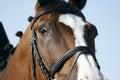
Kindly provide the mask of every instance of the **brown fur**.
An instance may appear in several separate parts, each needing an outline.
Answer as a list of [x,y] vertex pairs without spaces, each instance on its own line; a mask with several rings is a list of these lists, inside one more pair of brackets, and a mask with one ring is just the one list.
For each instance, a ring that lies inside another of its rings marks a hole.
[[[58,23],[58,18],[60,14],[57,14],[53,12],[54,13],[49,13],[42,16],[38,19],[34,26],[35,32],[37,36],[37,40],[39,49],[41,52],[47,64],[48,64],[51,66],[67,51],[68,51],[74,47],[75,45],[74,37],[72,29],[70,27],[63,24],[59,22]],[[26,31],[22,37],[18,46],[14,54],[5,71],[0,78],[0,80],[33,80],[33,78],[31,70],[31,62],[30,49],[31,33],[30,24]],[[93,25],[92,25],[89,23],[87,23],[85,30],[85,38],[87,43],[89,47],[94,50],[95,48],[94,43],[94,39],[92,36],[96,33],[92,33],[97,31],[96,30]],[[58,80],[65,80],[68,74],[68,72],[70,68],[74,58],[74,55],[63,67],[61,71],[56,74],[55,77]],[[36,68],[37,80],[46,80],[45,76],[43,75],[39,66],[38,65],[37,60],[36,63]],[[44,35],[40,34],[39,29],[41,25],[44,26],[45,26],[51,31]],[[46,9],[46,7],[41,7],[39,2],[37,2],[35,9],[35,13],[36,15],[42,10]],[[75,67],[71,76],[71,80],[75,80],[77,76],[76,74],[77,70],[77,65],[75,65]],[[81,16],[80,14],[79,16]]]

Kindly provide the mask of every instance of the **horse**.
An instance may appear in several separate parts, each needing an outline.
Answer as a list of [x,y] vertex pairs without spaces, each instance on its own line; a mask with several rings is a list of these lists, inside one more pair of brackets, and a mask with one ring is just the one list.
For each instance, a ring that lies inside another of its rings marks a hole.
[[37,2],[35,8],[35,15],[31,20],[25,32],[21,38],[19,43],[16,48],[12,57],[9,61],[5,70],[1,73],[0,80],[107,80],[101,72],[100,67],[96,58],[95,51],[95,38],[98,34],[97,29],[94,25],[87,21],[81,11],[84,7],[86,3],[86,0],[70,0],[66,2],[67,1],[61,0],[37,0]]

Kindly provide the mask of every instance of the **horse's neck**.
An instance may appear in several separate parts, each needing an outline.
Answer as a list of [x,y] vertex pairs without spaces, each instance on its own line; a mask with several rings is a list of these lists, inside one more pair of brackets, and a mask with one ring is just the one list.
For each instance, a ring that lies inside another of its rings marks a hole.
[[[18,51],[18,58],[20,58],[19,62],[20,61],[22,61],[24,65],[25,63],[27,67],[26,67],[28,71],[28,74],[30,74],[29,78],[31,76],[33,80],[33,77],[31,73],[32,73],[31,68],[32,68],[31,64],[32,66],[31,55],[31,41],[30,43],[32,35],[31,33],[31,29],[29,28],[28,28],[22,38],[20,43],[19,44],[18,49],[21,49],[19,50]],[[42,73],[40,68],[37,62],[37,59],[35,59],[36,63],[35,61],[36,65],[36,72],[37,80],[46,80],[46,79]],[[17,53],[17,49],[16,51],[15,55]]]
[[30,55],[30,41],[31,35],[30,28],[28,28],[22,37],[15,51],[13,56],[11,58],[5,71],[3,74],[3,75],[2,79],[0,77],[0,80],[27,80],[31,80],[31,70]]
[[[31,65],[31,54],[30,52],[31,48],[30,43],[32,34],[31,33],[30,27],[28,27],[26,31],[22,37],[17,47],[15,52],[14,53],[13,57],[12,57],[10,62],[9,63],[7,69],[6,67],[6,71],[4,75],[3,74],[3,79],[0,78],[0,80],[32,80],[33,78],[32,74],[30,73],[32,73],[31,68],[32,68]],[[41,70],[38,65],[36,60],[36,70],[37,80],[46,80],[45,77],[42,76],[44,76],[41,72]]]
[[29,27],[28,27],[26,31],[22,37],[19,43],[13,56],[13,60],[14,58],[17,62],[18,61],[19,64],[24,64],[22,65],[28,64],[25,62],[30,62],[30,43],[31,35],[31,31]]

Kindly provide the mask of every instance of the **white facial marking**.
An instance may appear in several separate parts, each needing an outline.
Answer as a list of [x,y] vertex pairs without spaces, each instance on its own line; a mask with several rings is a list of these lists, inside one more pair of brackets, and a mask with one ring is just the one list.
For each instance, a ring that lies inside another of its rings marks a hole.
[[[107,80],[105,79],[104,78],[98,69],[94,60],[92,56],[91,55],[87,55],[84,54],[80,55],[80,56],[77,61],[78,67],[78,72],[77,76],[78,74],[77,80]],[[75,46],[87,46],[87,45],[84,38],[84,34],[83,32],[85,23],[82,19],[82,18],[72,14],[62,14],[64,15],[60,15],[59,20],[59,22],[61,22],[65,24],[66,25],[67,25],[72,28],[73,32],[74,32],[75,42]]]

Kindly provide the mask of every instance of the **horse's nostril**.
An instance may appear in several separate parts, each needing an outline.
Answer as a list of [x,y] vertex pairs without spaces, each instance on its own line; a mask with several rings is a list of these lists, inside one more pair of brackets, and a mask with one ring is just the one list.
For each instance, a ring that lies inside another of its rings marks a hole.
[[89,29],[87,23],[84,27],[85,30],[88,30]]

